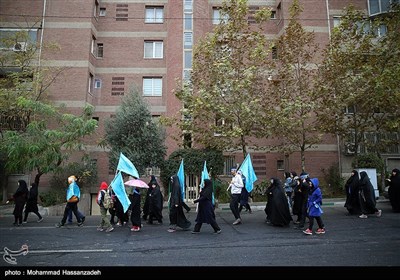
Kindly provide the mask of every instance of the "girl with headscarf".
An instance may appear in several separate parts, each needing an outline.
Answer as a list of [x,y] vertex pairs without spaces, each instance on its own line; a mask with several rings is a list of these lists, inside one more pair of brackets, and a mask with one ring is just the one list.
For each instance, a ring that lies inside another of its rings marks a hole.
[[357,214],[357,215],[361,214],[360,204],[359,199],[359,178],[358,171],[356,170],[352,170],[350,178],[349,177],[345,184],[346,197],[346,201],[344,205],[347,209],[350,215],[351,214]]
[[209,179],[204,179],[204,186],[200,192],[200,197],[193,202],[198,204],[198,210],[196,219],[196,223],[194,229],[191,233],[199,233],[202,225],[204,223],[210,224],[213,229],[214,229],[214,233],[218,234],[222,232],[216,221],[215,217],[214,206],[212,202],[212,198],[213,190],[212,181]]
[[38,201],[37,203],[38,197],[38,186],[36,183],[32,183],[31,186],[29,193],[29,196],[26,205],[24,218],[23,222],[26,223],[27,223],[28,214],[31,212],[33,212],[38,218],[37,222],[39,222],[43,221],[43,217],[41,215],[38,210]]
[[14,217],[14,221],[13,225],[18,226],[22,225],[23,219],[23,210],[28,197],[29,192],[26,181],[22,180],[18,180],[18,187],[16,191],[11,199],[7,201],[8,204],[10,200],[14,200],[15,205],[13,213]]
[[183,200],[181,188],[178,175],[171,176],[171,189],[169,203],[169,220],[170,218],[169,232],[176,232],[176,227],[180,227],[184,230],[188,230],[191,226],[191,222],[187,220],[183,211]]
[[308,235],[312,235],[313,231],[314,219],[317,221],[318,227],[315,233],[318,234],[325,234],[325,228],[321,216],[323,212],[321,207],[322,203],[322,193],[319,187],[319,182],[318,178],[313,178],[306,181],[309,185],[309,194],[307,204],[307,211],[309,219],[309,225],[307,229],[302,232]]
[[392,174],[389,180],[389,186],[388,193],[393,212],[399,213],[400,211],[400,170],[396,168],[392,170]]
[[107,215],[107,210],[109,210],[104,207],[104,204],[103,204],[106,192],[109,192],[108,185],[107,183],[103,181],[100,186],[97,197],[97,202],[100,208],[101,218],[101,222],[97,229],[99,231],[103,231],[105,227],[106,228],[105,232],[110,232],[114,230]]

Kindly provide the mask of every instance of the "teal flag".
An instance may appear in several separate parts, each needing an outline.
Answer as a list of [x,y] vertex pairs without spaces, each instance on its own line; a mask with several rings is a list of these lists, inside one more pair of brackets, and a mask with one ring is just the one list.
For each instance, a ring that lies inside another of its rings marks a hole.
[[179,177],[179,182],[181,187],[182,199],[186,198],[185,197],[185,182],[184,167],[184,163],[182,158],[181,163],[179,169],[177,173],[178,179]]
[[121,172],[118,172],[111,183],[110,184],[111,187],[118,199],[121,203],[123,207],[124,211],[125,214],[131,203],[126,193],[126,192]]
[[117,171],[121,171],[134,177],[138,179],[139,178],[139,174],[136,168],[132,162],[121,152],[117,168]]
[[248,192],[250,193],[253,189],[253,185],[256,180],[257,182],[257,177],[254,170],[251,159],[250,154],[247,154],[246,158],[245,159],[241,165],[239,169],[245,177],[246,178],[245,182],[245,186]]
[[203,188],[204,186],[204,180],[206,179],[210,179],[206,164],[206,160],[204,163],[203,170],[201,174],[201,180],[200,187]]

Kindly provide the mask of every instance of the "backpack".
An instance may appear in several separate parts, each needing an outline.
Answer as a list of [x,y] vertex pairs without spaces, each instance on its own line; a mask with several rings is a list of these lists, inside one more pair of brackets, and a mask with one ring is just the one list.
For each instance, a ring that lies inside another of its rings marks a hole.
[[107,189],[104,194],[103,204],[104,208],[108,209],[113,208],[113,201],[109,191]]

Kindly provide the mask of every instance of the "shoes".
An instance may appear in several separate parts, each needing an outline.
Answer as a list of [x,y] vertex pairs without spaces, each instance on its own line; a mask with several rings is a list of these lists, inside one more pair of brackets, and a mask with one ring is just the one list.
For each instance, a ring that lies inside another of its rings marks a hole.
[[28,221],[23,221],[24,224],[28,223],[26,222]]
[[166,230],[171,233],[176,231],[176,229],[175,229],[169,228],[171,229]]
[[312,235],[313,234],[312,231],[313,230],[311,230],[307,228],[307,229],[302,232],[307,235]]
[[57,228],[64,227],[64,224],[60,223],[58,223],[55,225]]
[[115,225],[120,226],[121,226],[123,225],[119,222]]
[[44,218],[43,217],[37,220],[38,223],[42,222]]
[[199,231],[193,231],[190,233],[195,234],[197,234],[201,232]]
[[364,214],[363,214],[358,217],[364,219],[368,218],[368,216]]
[[87,217],[83,217],[82,216],[81,221],[83,224],[85,222],[85,218]]
[[233,225],[236,225],[241,224],[241,219],[239,218],[233,222]]
[[112,226],[110,227],[108,227],[105,232],[112,232],[114,229]]
[[136,232],[140,231],[140,227],[138,226],[132,226],[131,230],[132,232]]
[[84,226],[83,225],[83,221],[79,222],[78,221],[78,225],[77,223],[78,227]]
[[97,231],[103,232],[102,231],[104,230],[103,227],[99,227],[101,226],[97,227]]
[[215,230],[214,234],[219,234],[223,231],[220,229],[216,231]]
[[252,210],[248,210],[248,213],[251,214],[253,213]]
[[376,216],[379,217],[381,217],[382,213],[382,210],[378,210],[378,212],[376,212]]
[[325,229],[323,228],[318,228],[316,232],[316,234],[325,234]]
[[299,221],[295,221],[292,223],[296,224],[300,224],[300,222]]

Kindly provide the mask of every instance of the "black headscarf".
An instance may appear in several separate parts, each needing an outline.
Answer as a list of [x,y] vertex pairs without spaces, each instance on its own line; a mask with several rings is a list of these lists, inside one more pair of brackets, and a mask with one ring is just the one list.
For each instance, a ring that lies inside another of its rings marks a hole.
[[204,182],[204,186],[202,190],[201,191],[201,196],[203,196],[212,201],[212,196],[213,190],[212,181],[209,179],[205,179]]

